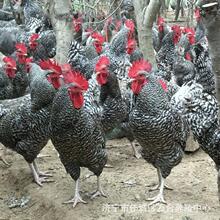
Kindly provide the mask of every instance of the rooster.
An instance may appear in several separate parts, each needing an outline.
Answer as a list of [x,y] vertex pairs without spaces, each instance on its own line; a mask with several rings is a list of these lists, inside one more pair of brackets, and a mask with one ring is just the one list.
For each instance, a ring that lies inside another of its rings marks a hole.
[[142,148],[142,157],[156,168],[158,172],[159,182],[157,189],[159,188],[159,194],[155,197],[148,200],[153,200],[150,205],[160,202],[162,203],[166,203],[163,196],[163,191],[166,187],[164,183],[165,179],[170,173],[173,167],[179,164],[182,158],[183,154],[182,148],[185,146],[186,136],[183,123],[181,119],[169,106],[169,100],[167,94],[167,86],[162,80],[158,81],[151,72],[151,66],[147,61],[142,60],[133,63],[133,64],[129,71],[129,76],[131,79],[131,88],[135,96],[135,104],[129,116],[129,124],[136,139],[140,144]]
[[[66,203],[73,203],[74,208],[78,202],[86,203],[81,197],[79,191],[79,185],[80,167],[88,167],[97,177],[97,181],[98,187],[97,192],[92,196],[94,197],[99,194],[105,196],[101,189],[99,177],[107,161],[107,155],[105,151],[105,142],[99,119],[94,115],[90,115],[89,110],[83,106],[84,102],[83,92],[88,89],[88,82],[80,73],[72,72],[72,74],[65,78],[67,85],[59,89],[54,99],[51,117],[51,139],[54,146],[60,155],[60,159],[66,170],[76,182],[75,193],[74,198]],[[65,117],[65,120],[61,119]]]
[[[101,56],[95,66],[95,75],[97,82],[101,87],[99,100],[94,99],[93,92],[96,87],[93,82],[93,78],[89,79],[89,84],[82,75],[73,70],[63,74],[65,85],[58,90],[53,102],[51,118],[51,139],[60,156],[60,158],[66,170],[76,182],[75,197],[67,203],[73,203],[74,208],[78,202],[85,202],[81,197],[79,193],[79,185],[80,167],[86,167],[94,173],[97,177],[97,192],[91,197],[93,198],[98,195],[104,195],[100,185],[99,177],[107,161],[107,156],[105,148],[105,135],[123,120],[125,112],[125,106],[123,104],[116,75],[111,70],[111,60],[105,56]],[[59,77],[56,77],[57,81],[59,82]],[[87,92],[83,94],[86,89]]]

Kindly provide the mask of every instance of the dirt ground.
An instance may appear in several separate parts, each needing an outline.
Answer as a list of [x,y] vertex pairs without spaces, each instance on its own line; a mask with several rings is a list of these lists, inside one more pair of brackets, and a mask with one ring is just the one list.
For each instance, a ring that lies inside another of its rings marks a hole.
[[174,168],[166,183],[175,190],[165,191],[165,195],[168,205],[156,205],[149,207],[146,198],[155,195],[156,192],[149,192],[150,187],[157,182],[156,170],[142,159],[137,159],[133,157],[131,147],[126,139],[109,141],[107,147],[109,155],[109,163],[115,168],[105,168],[101,177],[102,185],[108,197],[99,197],[91,200],[88,194],[96,189],[96,177],[85,178],[91,173],[86,169],[82,169],[81,178],[81,195],[89,204],[78,204],[74,210],[71,205],[61,204],[72,197],[74,190],[74,182],[66,173],[51,143],[46,146],[42,153],[50,155],[50,157],[38,158],[39,166],[43,171],[48,170],[53,174],[54,183],[45,183],[42,188],[35,184],[31,175],[30,170],[23,158],[17,154],[10,151],[5,152],[7,161],[11,163],[11,167],[7,167],[0,161],[0,220],[27,220],[44,219],[53,220],[104,219],[125,220],[158,219],[193,220],[201,219],[220,220],[220,209],[217,196],[217,192],[216,173],[212,161],[201,151],[185,156],[181,164]]

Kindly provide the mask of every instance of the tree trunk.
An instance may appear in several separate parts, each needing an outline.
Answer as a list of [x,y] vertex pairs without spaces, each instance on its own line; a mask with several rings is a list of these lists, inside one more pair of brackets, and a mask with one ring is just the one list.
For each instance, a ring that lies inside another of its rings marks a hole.
[[157,14],[158,14],[160,9],[161,3],[160,5],[160,0],[151,0],[147,6],[145,5],[145,1],[141,0],[135,0],[133,1],[134,5],[135,13],[137,25],[138,32],[139,46],[142,51],[144,55],[144,58],[149,60],[151,63],[155,63],[155,56],[153,48],[152,39],[152,30],[153,22],[156,21]]
[[57,48],[56,53],[56,59],[59,63],[63,63],[67,62],[67,56],[70,43],[73,38],[72,17],[71,1],[69,0],[61,0],[63,1],[57,0],[48,0],[47,2],[47,6],[49,10],[49,16],[50,16],[54,31],[55,31],[56,35]]

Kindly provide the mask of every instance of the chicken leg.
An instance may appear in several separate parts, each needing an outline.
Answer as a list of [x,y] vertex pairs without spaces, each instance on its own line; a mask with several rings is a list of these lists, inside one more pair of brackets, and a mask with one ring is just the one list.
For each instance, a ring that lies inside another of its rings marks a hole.
[[104,194],[104,193],[101,186],[100,182],[100,178],[101,177],[97,176],[97,190],[92,194],[91,199],[93,199],[98,196],[108,197]]
[[140,153],[139,153],[137,148],[135,146],[131,140],[130,143],[132,147],[134,155],[137,159],[140,159],[142,157]]
[[79,179],[77,179],[76,182],[75,190],[75,194],[73,198],[74,199],[72,199],[68,201],[64,202],[64,204],[68,204],[73,203],[73,209],[77,204],[78,203],[82,203],[86,204],[87,202],[82,199],[79,192],[80,187],[79,183],[80,185]]
[[47,180],[48,176],[44,176],[47,174],[42,175],[41,171],[40,173],[37,167],[36,162],[32,162],[34,163],[30,163],[29,165],[33,175],[35,181],[38,185],[42,187],[44,185],[41,183],[46,182],[53,182],[53,180],[48,180],[48,178]]
[[[157,171],[159,183],[155,186],[152,188],[148,190],[150,191],[154,191],[159,189],[161,184],[162,175],[160,170],[161,169],[157,168]],[[165,184],[164,185],[164,189],[170,190],[174,190]]]
[[163,195],[164,187],[165,180],[162,176],[161,178],[161,183],[159,189],[159,194],[156,196],[152,198],[148,198],[147,201],[153,201],[148,205],[150,206],[154,204],[159,203],[167,204],[165,200],[164,199]]
[[0,159],[6,166],[10,166],[10,165],[5,159],[2,153],[0,153]]
[[52,177],[53,175],[48,172],[44,172],[40,171],[39,170],[38,166],[35,160],[33,163],[35,169],[39,176],[46,177]]

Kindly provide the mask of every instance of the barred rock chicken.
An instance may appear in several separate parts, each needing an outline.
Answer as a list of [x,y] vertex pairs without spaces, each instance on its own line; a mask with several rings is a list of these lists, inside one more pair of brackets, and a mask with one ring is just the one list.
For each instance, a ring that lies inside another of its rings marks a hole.
[[195,42],[195,34],[193,28],[192,30],[187,28],[186,33],[182,35],[177,45],[176,46],[176,57],[175,61],[173,65],[173,73],[176,79],[176,83],[180,86],[181,86],[185,83],[195,79],[196,75],[196,70],[194,65],[193,62],[192,47],[194,46]]
[[30,29],[38,32],[40,30],[47,30],[52,28],[50,21],[47,15],[45,15],[43,9],[41,5],[38,1],[32,0],[17,0],[14,6],[14,11],[22,17],[22,13],[23,11],[24,18],[24,22],[26,26],[30,28]]
[[142,60],[134,63],[129,71],[129,76],[132,80],[131,84],[131,88],[136,97],[135,105],[130,114],[129,121],[134,136],[142,147],[142,154],[143,158],[157,168],[159,180],[159,193],[156,197],[148,199],[154,201],[149,204],[151,205],[159,202],[166,203],[163,197],[164,183],[165,179],[170,173],[173,167],[179,164],[183,155],[183,148],[186,140],[185,127],[181,119],[170,107],[168,97],[166,93],[166,84],[159,81],[150,73],[151,69],[151,65],[147,62]]
[[[16,43],[25,43],[26,47],[29,47],[30,42],[32,39],[32,35],[37,33],[35,33],[16,27],[10,27],[8,28],[0,28],[0,50],[4,55],[9,56],[15,52],[15,47]],[[35,39],[35,48],[30,48],[31,50],[31,54],[34,58],[34,60],[38,61],[41,59],[46,59],[54,57],[56,54],[56,39],[54,31],[50,30],[46,30],[39,33],[38,34],[39,37]]]
[[158,67],[158,69],[162,70],[168,73],[166,75],[165,77],[165,80],[169,81],[171,78],[171,74],[173,69],[173,65],[175,57],[175,46],[178,42],[181,36],[181,30],[179,26],[176,25],[172,27],[172,31],[168,32],[163,38],[162,43],[162,45],[160,49],[156,55],[156,59]]
[[220,167],[220,133],[218,115],[218,103],[214,95],[210,94],[206,92],[201,84],[191,81],[181,87],[177,93],[172,97],[171,103],[173,107],[182,117],[189,124],[192,131],[200,146],[212,159],[215,163],[218,173],[218,177],[219,197],[220,199],[220,171],[219,173]]
[[29,47],[30,54],[33,58],[33,61],[37,63],[41,60],[46,60],[50,58],[53,58],[56,54],[56,37],[54,31],[50,30],[46,30],[48,31],[44,31],[39,34],[33,34],[29,37],[29,41],[27,43]]
[[25,44],[16,44],[17,51],[15,57],[16,55],[16,60],[15,60],[11,57],[4,57],[3,60],[5,63],[5,71],[1,71],[1,80],[0,95],[0,99],[5,99],[16,98],[24,95],[29,84],[28,79],[27,72],[28,74],[28,67],[30,60],[27,56],[27,48],[23,45]]
[[107,155],[104,148],[105,144],[104,136],[101,127],[99,118],[95,115],[90,115],[90,110],[83,107],[84,100],[83,91],[88,90],[88,82],[78,73],[74,73],[65,80],[70,83],[69,84],[61,88],[57,93],[53,104],[51,118],[51,138],[52,142],[59,154],[62,162],[66,170],[76,182],[75,193],[74,198],[66,203],[73,203],[74,208],[78,202],[86,203],[81,197],[79,191],[79,185],[80,167],[88,167],[97,177],[97,181],[98,187],[97,192],[93,196],[99,195],[104,195],[100,186],[99,177],[107,161]]
[[48,182],[47,177],[52,175],[50,175],[39,171],[35,160],[37,156],[43,148],[47,143],[49,139],[49,111],[47,108],[39,110],[38,112],[34,113],[31,110],[31,102],[29,94],[27,99],[24,99],[23,103],[19,101],[19,105],[12,109],[4,108],[4,102],[1,103],[0,114],[0,141],[4,146],[9,148],[13,150],[22,155],[29,165],[33,174],[36,183],[41,186],[43,182]]
[[215,77],[214,70],[213,70],[211,57],[209,52],[207,39],[205,37],[201,39],[200,40],[200,41],[196,43],[193,49],[194,53],[194,57],[193,61],[196,69],[197,74],[195,80],[203,86],[205,92],[209,93],[210,94],[215,94]]
[[[97,82],[101,86],[100,95],[100,105],[94,101],[94,97],[92,96],[93,84],[88,85],[88,82],[78,72],[71,72],[63,76],[66,85],[60,88],[57,93],[53,102],[51,118],[51,139],[60,156],[60,158],[66,170],[76,182],[75,197],[66,203],[73,203],[74,208],[78,202],[84,202],[79,193],[79,187],[80,167],[86,167],[94,173],[97,177],[97,182],[98,186],[97,191],[92,197],[99,195],[104,195],[100,186],[99,177],[107,161],[107,155],[105,149],[105,133],[115,127],[123,118],[124,112],[119,88],[116,76],[110,69],[111,64],[109,59],[103,55],[96,64],[95,69]],[[88,90],[83,96],[83,91],[88,89]],[[97,112],[98,108],[102,110]]]
[[[87,49],[87,51],[76,41],[72,41],[68,52],[68,62],[72,67],[74,69],[81,72],[86,78],[86,79],[90,79],[93,73],[94,68],[98,58],[96,52],[94,53],[93,54],[94,50],[92,51],[92,55]],[[86,53],[89,52],[88,54]],[[90,59],[91,58],[93,59]]]
[[162,41],[165,35],[169,33],[171,31],[169,26],[165,23],[165,21],[162,17],[158,17],[157,22],[158,23],[154,23],[152,29],[152,33],[153,47],[156,53],[159,51],[162,45]]
[[55,63],[51,61],[42,61],[39,66],[36,64],[32,63],[30,69],[29,77],[30,85],[31,104],[31,108],[32,112],[36,112],[44,108],[48,108],[51,106],[56,93],[56,89],[51,85],[50,81],[53,80],[52,77],[53,75],[57,76],[56,75],[60,76],[61,72],[61,70],[59,66]]
[[208,48],[208,44],[207,40],[205,36],[200,36],[200,40],[196,41],[196,34],[194,30],[190,28],[185,28],[185,34],[182,35],[179,42],[176,47],[177,53],[177,57],[173,66],[174,70],[174,74],[177,78],[177,82],[180,86],[185,83],[190,82],[188,81],[194,80],[199,83],[204,87],[204,91],[211,94],[215,94],[215,81],[214,72],[212,67],[212,63]]

